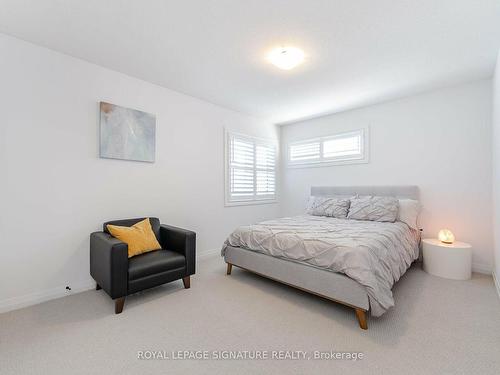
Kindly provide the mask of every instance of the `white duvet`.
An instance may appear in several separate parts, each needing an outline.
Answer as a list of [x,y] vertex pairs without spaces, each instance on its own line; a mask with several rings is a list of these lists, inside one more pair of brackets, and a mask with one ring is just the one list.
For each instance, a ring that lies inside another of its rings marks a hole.
[[304,263],[335,272],[343,273],[366,287],[370,302],[371,314],[378,317],[394,305],[392,286],[405,272],[414,260],[418,258],[419,232],[400,222],[394,223],[340,219],[318,216],[304,215],[266,221],[256,224],[237,228],[228,238],[222,250],[222,256],[228,244],[274,256]]

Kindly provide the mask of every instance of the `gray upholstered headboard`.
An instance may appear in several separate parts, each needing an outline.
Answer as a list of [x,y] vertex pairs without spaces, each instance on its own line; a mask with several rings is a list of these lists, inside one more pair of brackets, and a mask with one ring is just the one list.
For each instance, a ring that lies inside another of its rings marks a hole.
[[361,196],[366,195],[389,196],[393,196],[399,198],[405,198],[419,200],[419,191],[418,186],[408,185],[388,185],[386,186],[315,186],[311,187],[311,196],[318,196],[341,195],[359,195]]

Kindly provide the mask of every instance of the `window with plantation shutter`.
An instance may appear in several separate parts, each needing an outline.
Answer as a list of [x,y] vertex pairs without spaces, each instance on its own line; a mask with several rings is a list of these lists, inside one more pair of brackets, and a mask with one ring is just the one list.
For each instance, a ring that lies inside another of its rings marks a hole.
[[277,154],[275,142],[227,132],[226,135],[226,205],[230,205],[260,203],[264,203],[276,200],[276,160]]
[[320,158],[320,140],[316,141],[311,141],[302,143],[294,144],[290,146],[290,151],[289,160],[293,162],[303,162],[319,160]]
[[342,164],[363,163],[368,162],[368,128],[353,131],[335,134],[330,136],[306,140],[290,143],[288,147],[288,164],[290,167],[311,166],[318,166]]

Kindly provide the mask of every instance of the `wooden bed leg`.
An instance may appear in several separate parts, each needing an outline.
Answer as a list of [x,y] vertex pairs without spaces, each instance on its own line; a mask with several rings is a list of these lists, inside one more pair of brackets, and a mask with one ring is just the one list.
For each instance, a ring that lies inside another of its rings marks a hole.
[[231,275],[232,268],[232,264],[231,263],[227,263],[227,273],[225,274],[230,275]]
[[358,308],[356,308],[355,311],[357,319],[359,323],[360,328],[366,330],[368,329],[367,321],[366,316],[366,311]]

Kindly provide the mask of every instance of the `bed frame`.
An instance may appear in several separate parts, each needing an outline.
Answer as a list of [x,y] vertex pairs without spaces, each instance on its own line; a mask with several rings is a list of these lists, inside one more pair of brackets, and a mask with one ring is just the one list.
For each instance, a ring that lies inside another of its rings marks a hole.
[[[265,277],[330,300],[350,307],[354,309],[360,328],[367,329],[367,314],[369,310],[369,300],[365,287],[354,280],[343,274],[330,271],[253,251],[237,247],[228,246],[225,251],[224,259],[227,264],[227,275],[231,275],[232,267],[235,266]],[[419,191],[418,186],[325,186],[323,187],[311,187],[311,195],[316,196],[347,195],[372,195],[393,196],[399,198],[419,199]]]

